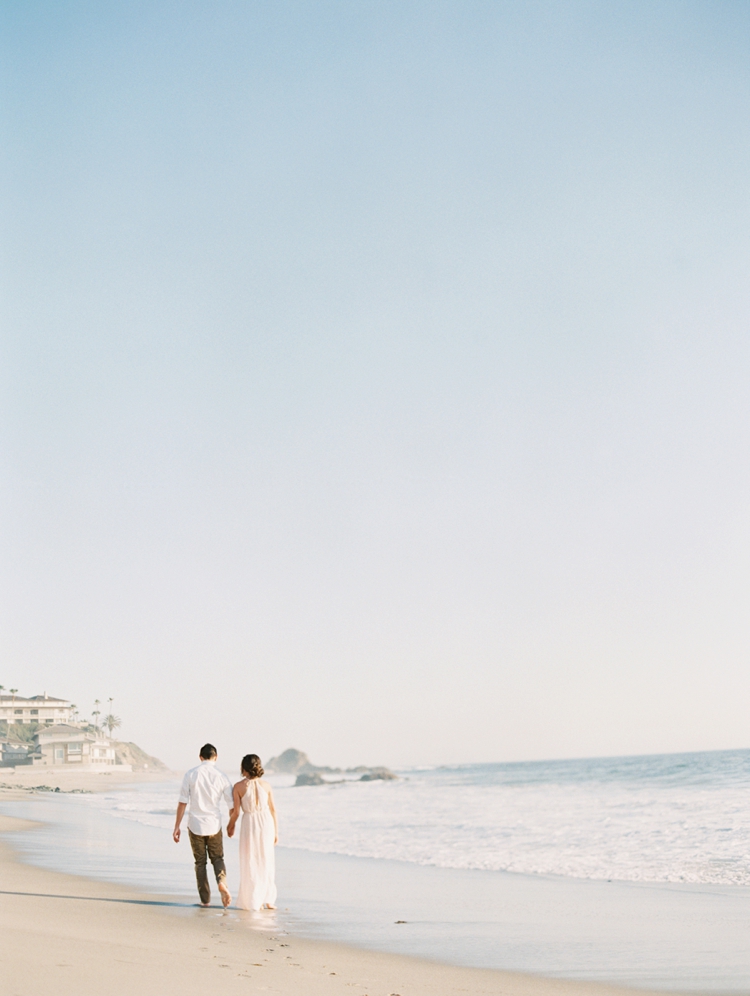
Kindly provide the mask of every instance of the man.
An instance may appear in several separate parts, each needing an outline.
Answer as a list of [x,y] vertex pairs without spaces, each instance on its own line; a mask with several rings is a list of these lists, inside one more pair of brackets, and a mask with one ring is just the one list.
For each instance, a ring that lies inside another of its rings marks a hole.
[[231,896],[227,886],[223,849],[221,799],[225,799],[230,810],[233,805],[232,786],[227,776],[216,767],[217,751],[213,745],[207,744],[200,749],[200,764],[186,773],[184,777],[178,803],[173,838],[179,844],[181,834],[180,826],[188,805],[188,832],[195,861],[195,870],[201,906],[209,907],[211,894],[207,871],[207,858],[211,860],[224,907],[231,903]]

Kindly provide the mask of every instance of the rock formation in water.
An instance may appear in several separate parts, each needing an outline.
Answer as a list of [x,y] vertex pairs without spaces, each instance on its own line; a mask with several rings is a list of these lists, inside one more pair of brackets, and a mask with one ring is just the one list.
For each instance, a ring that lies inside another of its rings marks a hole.
[[277,757],[272,758],[264,764],[265,772],[269,774],[295,774],[313,767],[310,762],[308,756],[303,752],[293,748],[289,748]]
[[395,780],[399,777],[395,773],[384,767],[376,767],[370,769],[361,775],[359,781],[390,780]]
[[375,767],[359,766],[346,769],[315,765],[311,763],[307,754],[294,748],[289,748],[278,756],[270,759],[264,766],[266,773],[271,774],[293,774],[297,776],[295,785],[316,785],[330,783],[321,776],[339,774],[360,775],[359,781],[394,780],[399,777],[388,769],[381,766]]
[[320,774],[314,772],[312,773],[301,773],[296,776],[295,786],[307,786],[324,784],[324,780]]

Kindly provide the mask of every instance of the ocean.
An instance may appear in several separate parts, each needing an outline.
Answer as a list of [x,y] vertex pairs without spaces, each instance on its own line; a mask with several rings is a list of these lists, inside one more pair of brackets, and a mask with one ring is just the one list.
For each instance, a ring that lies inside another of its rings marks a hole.
[[[741,992],[750,989],[750,779],[750,750],[675,755],[455,766],[401,770],[397,781],[361,782],[351,779],[321,786],[294,787],[291,776],[272,776],[281,829],[279,853],[280,924],[307,934],[467,964],[675,988]],[[53,868],[118,881],[189,900],[195,892],[188,848],[170,841],[179,780],[90,795],[37,796],[34,802],[3,803],[3,812],[50,821],[42,830],[13,838],[29,860]],[[230,878],[236,882],[236,841],[226,845]]]

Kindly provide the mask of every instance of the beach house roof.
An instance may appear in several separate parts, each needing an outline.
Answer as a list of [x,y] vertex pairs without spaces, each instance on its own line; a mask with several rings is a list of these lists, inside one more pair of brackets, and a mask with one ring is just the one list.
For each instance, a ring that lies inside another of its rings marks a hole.
[[85,732],[80,727],[69,724],[55,724],[55,725],[47,727],[37,732],[42,735],[46,735],[54,733],[68,733],[68,732],[77,734]]
[[57,703],[64,707],[69,705],[69,700],[62,699],[44,694],[27,697],[4,693],[0,693],[0,704],[10,703],[18,706],[27,703],[32,703],[36,704],[43,703],[52,706]]
[[83,741],[98,742],[107,740],[106,734],[102,730],[83,729],[79,727],[66,724],[57,724],[39,729],[34,736],[35,741],[41,744],[56,741]]

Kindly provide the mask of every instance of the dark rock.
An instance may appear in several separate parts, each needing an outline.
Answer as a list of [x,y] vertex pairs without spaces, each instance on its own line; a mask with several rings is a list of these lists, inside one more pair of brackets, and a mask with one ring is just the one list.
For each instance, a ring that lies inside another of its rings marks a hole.
[[315,772],[325,774],[341,774],[343,769],[335,767],[314,765],[308,762],[299,771],[310,773]]
[[385,767],[380,767],[370,769],[360,776],[359,781],[390,780],[397,780],[398,776]]
[[325,784],[325,782],[321,775],[316,772],[303,772],[298,774],[295,782],[295,786],[308,786]]

